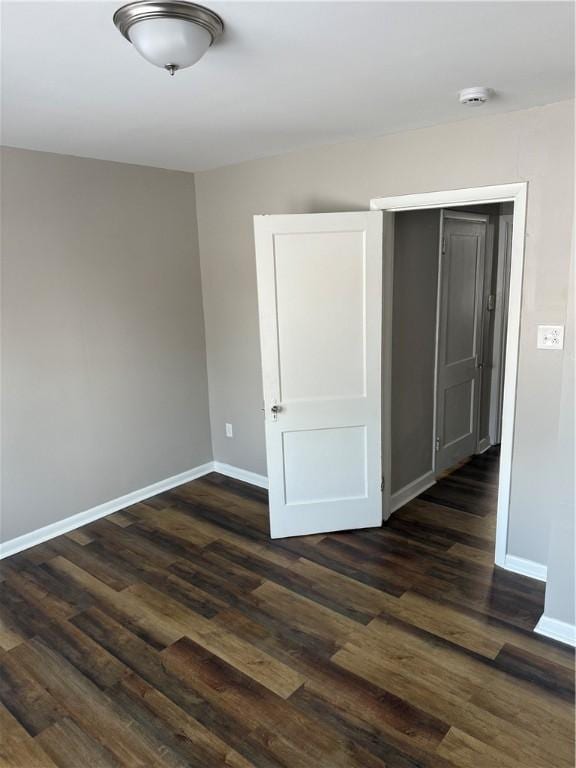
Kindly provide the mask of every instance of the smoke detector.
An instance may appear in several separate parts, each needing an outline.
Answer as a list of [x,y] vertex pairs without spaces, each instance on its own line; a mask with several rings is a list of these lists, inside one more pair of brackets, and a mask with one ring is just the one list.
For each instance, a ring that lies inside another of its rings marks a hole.
[[490,97],[490,89],[485,87],[473,87],[464,89],[459,92],[459,100],[461,104],[471,106],[479,106],[485,103]]

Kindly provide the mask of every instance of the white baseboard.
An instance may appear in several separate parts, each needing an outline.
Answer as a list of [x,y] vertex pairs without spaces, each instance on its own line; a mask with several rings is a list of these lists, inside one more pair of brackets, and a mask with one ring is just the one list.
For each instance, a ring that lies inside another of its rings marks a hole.
[[267,489],[268,487],[268,478],[265,476],[224,463],[217,461],[213,462],[213,471],[217,472],[232,478],[240,480],[259,487]]
[[560,620],[543,615],[540,619],[534,630],[537,633],[550,638],[570,645],[576,648],[576,626]]
[[[5,542],[0,542],[0,559],[4,558],[69,532],[96,520],[212,472],[216,472],[262,488],[268,488],[268,477],[218,461],[212,461],[127,494]],[[429,471],[391,496],[392,513],[436,483],[434,472]],[[540,580],[545,581],[547,570],[544,565],[507,554],[502,568]]]
[[267,477],[230,465],[215,461],[211,461],[204,464],[127,494],[94,507],[5,542],[0,542],[0,560],[64,534],[115,512],[203,476],[211,472],[216,472],[264,488],[268,488],[268,481]]
[[134,504],[205,475],[214,470],[214,462],[207,463],[155,483],[61,520],[5,542],[0,543],[0,559],[7,557],[61,535]]
[[547,567],[546,565],[519,557],[507,554],[504,559],[504,561],[500,566],[509,571],[542,581],[547,581]]
[[392,513],[422,493],[436,483],[435,472],[430,470],[402,488],[398,491],[392,494],[391,499],[391,511]]
[[490,438],[485,438],[480,441],[478,445],[477,454],[481,454],[487,451],[492,445]]

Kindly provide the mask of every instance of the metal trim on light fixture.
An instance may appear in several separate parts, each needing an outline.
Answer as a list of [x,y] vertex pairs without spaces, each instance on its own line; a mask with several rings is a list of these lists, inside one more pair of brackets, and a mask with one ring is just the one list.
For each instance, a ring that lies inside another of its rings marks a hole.
[[114,13],[113,20],[120,33],[131,43],[128,33],[133,25],[142,21],[157,18],[169,18],[185,20],[196,24],[206,29],[211,36],[211,44],[222,35],[224,28],[224,23],[218,15],[209,9],[193,3],[176,0],[164,2],[156,0],[139,0],[123,6]]

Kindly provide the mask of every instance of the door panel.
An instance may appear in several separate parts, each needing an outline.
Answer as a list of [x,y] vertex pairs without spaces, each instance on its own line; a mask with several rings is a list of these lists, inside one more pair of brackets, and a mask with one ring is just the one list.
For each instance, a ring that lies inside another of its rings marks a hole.
[[451,232],[454,226],[452,221],[446,228],[447,254],[443,265],[445,276],[443,288],[445,292],[445,313],[443,319],[443,328],[446,339],[444,347],[444,362],[446,366],[458,364],[475,356],[476,320],[474,309],[476,297],[476,280],[478,253],[478,238],[476,233]]
[[444,470],[473,454],[477,448],[480,380],[481,327],[487,216],[442,211],[442,250],[440,262],[438,305],[437,394],[436,417],[436,471]]
[[278,537],[381,525],[382,517],[381,377],[383,218],[382,211],[368,212],[255,217],[256,252],[265,410],[271,536]]
[[444,445],[448,446],[468,436],[473,429],[471,418],[474,411],[473,403],[474,391],[474,382],[469,380],[444,389],[444,432],[443,437]]
[[[360,499],[366,497],[366,426],[350,426],[348,427],[283,432],[285,480],[285,500],[287,505],[302,503],[314,503],[336,499]],[[320,465],[324,465],[326,471],[319,473],[316,468]],[[347,467],[345,472],[338,470],[343,466]]]
[[364,293],[365,279],[363,232],[322,232],[324,233],[281,234],[274,236],[274,262],[276,278],[278,335],[280,370],[280,398],[283,402],[331,397],[352,397],[363,396],[365,392],[365,339],[364,335],[365,297]]

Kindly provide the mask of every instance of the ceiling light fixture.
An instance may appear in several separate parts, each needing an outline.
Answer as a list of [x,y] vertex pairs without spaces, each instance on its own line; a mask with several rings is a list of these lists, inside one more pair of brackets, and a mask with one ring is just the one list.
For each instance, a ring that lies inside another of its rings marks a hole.
[[123,6],[114,13],[113,19],[114,23],[123,36],[131,43],[145,59],[154,65],[166,69],[172,76],[178,70],[194,65],[222,33],[224,28],[223,20],[214,12],[200,5],[179,0],[167,2],[148,0],[140,0]]

